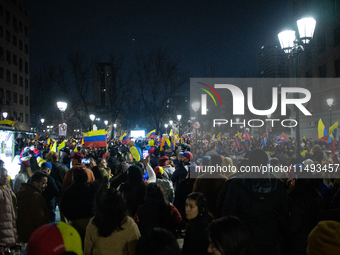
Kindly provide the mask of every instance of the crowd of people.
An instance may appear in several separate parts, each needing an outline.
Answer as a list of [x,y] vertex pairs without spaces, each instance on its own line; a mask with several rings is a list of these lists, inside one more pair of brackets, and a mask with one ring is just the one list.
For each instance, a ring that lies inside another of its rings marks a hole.
[[[237,255],[340,254],[340,181],[335,171],[318,173],[303,178],[293,171],[294,167],[329,166],[339,164],[337,154],[330,153],[324,145],[309,139],[303,141],[300,152],[296,153],[296,144],[294,140],[279,145],[269,138],[265,147],[261,140],[251,139],[235,152],[230,139],[215,141],[208,140],[190,144],[189,140],[178,143],[172,148],[142,141],[122,143],[118,141],[109,141],[106,148],[85,148],[69,141],[59,153],[51,151],[45,141],[23,141],[18,149],[21,158],[20,171],[15,177],[9,178],[5,165],[0,164],[0,241],[3,247],[18,249],[22,243],[22,251],[29,255],[52,254],[91,254],[168,255],[233,254]],[[255,166],[259,169],[267,165],[285,166],[292,171],[286,172],[260,174],[240,171],[242,166]],[[236,170],[210,174],[199,169],[216,165]],[[56,207],[60,208],[60,221],[56,221]],[[185,239],[181,248],[176,240],[180,238]],[[143,155],[142,150],[148,150],[147,155]]]

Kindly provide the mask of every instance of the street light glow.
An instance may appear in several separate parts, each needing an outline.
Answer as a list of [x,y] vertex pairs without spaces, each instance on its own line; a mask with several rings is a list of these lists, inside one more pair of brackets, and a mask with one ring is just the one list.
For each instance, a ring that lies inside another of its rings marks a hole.
[[108,121],[106,120],[104,120],[104,124],[107,126],[108,125]]
[[333,98],[328,98],[327,101],[328,106],[331,107],[333,104]]
[[5,120],[7,118],[8,114],[7,112],[3,112],[2,114]]
[[59,101],[58,103],[57,101],[57,105],[58,109],[62,112],[66,112],[65,111],[67,108],[67,104],[68,103]]
[[178,122],[179,121],[180,121],[182,117],[182,115],[177,115]]
[[163,125],[165,126],[166,129],[168,126],[168,124]]
[[301,41],[305,44],[310,42],[310,38],[311,40],[313,37],[314,32],[316,24],[316,20],[314,18],[308,17],[310,18],[304,18],[297,21],[297,24],[300,37]]
[[91,121],[94,121],[95,119],[95,115],[94,114],[90,114],[89,116]]
[[192,104],[192,109],[196,112],[199,110],[200,106],[200,102],[195,102],[193,103]]
[[42,125],[44,123],[45,119],[43,117],[41,120]]
[[118,127],[117,126],[116,122],[114,125],[113,123],[114,128]]
[[171,119],[169,122],[170,125],[173,125],[173,121]]
[[294,45],[294,41],[296,37],[295,36],[295,31],[291,30],[285,30],[287,31],[280,32],[278,35],[281,47],[284,51],[286,53],[290,53]]

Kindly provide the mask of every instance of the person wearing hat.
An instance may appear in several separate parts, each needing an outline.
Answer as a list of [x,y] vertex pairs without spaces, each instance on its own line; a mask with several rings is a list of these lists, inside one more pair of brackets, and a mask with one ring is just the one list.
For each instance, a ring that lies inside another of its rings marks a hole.
[[0,220],[1,224],[0,231],[0,243],[3,243],[7,245],[12,245],[17,242],[17,238],[16,217],[15,213],[16,203],[15,205],[16,198],[14,194],[9,186],[7,182],[8,174],[6,169],[1,167],[0,170]]
[[311,231],[308,237],[307,255],[329,255],[340,254],[340,223],[336,221],[320,221],[316,227]]
[[41,226],[49,222],[49,217],[46,201],[42,194],[43,190],[46,188],[48,180],[48,174],[38,171],[33,174],[31,179],[31,183],[23,183],[17,195],[18,212],[17,225],[18,233],[20,242],[27,243],[32,233]]
[[79,234],[76,229],[69,225],[63,222],[59,222],[57,223],[53,223],[42,226],[33,232],[27,244],[26,249],[26,255],[65,255],[63,254],[83,255],[82,242]]
[[165,155],[158,159],[158,166],[161,166],[163,169],[164,173],[164,177],[168,179],[169,180],[171,180],[171,178],[173,174],[175,171],[175,167],[173,167],[170,165],[168,165],[168,163],[169,157]]
[[72,168],[66,172],[63,183],[63,190],[65,191],[73,182],[73,173],[74,169],[76,169],[80,168],[84,169],[87,174],[88,178],[87,177],[87,182],[93,182],[95,179],[93,172],[89,169],[83,164],[81,164],[81,159],[85,158],[84,157],[84,155],[80,152],[76,152],[72,154],[71,157]]

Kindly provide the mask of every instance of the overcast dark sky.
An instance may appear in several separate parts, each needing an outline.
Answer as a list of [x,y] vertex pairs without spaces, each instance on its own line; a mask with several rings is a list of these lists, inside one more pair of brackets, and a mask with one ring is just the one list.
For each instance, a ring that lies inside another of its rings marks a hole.
[[136,51],[162,47],[167,49],[175,59],[180,60],[183,67],[189,70],[193,77],[208,76],[202,71],[213,65],[217,71],[217,75],[223,77],[236,77],[244,73],[251,74],[258,74],[258,51],[262,44],[271,39],[277,39],[277,33],[281,31],[287,23],[286,0],[140,0],[28,0],[30,18],[33,23],[30,29],[30,52],[31,74],[35,73],[44,61],[48,60],[57,63],[66,62],[66,54],[77,49],[86,52],[91,56],[98,56],[101,61],[108,61],[108,56],[113,53],[119,53],[126,57],[126,61],[133,61],[133,56]]

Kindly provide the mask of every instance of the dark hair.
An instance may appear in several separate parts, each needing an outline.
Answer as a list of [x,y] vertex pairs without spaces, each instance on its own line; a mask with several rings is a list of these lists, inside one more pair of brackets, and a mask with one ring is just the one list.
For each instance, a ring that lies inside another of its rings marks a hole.
[[121,174],[127,172],[128,168],[128,166],[124,163],[120,163],[118,166],[117,170],[117,174]]
[[102,178],[102,174],[98,166],[95,166],[91,169],[94,175],[95,179],[99,179]]
[[211,223],[208,228],[208,233],[209,237],[215,246],[221,254],[226,255],[249,255],[254,254],[252,246],[249,232],[245,224],[238,218],[234,216],[227,216],[216,220]]
[[103,160],[107,160],[104,158],[98,158],[96,163],[98,164],[96,165],[101,165]]
[[165,201],[163,189],[158,184],[154,183],[151,183],[147,185],[146,190],[146,195],[147,199],[150,199],[155,201],[161,206],[166,206],[166,201]]
[[128,172],[127,173],[129,182],[138,183],[142,182],[143,180],[143,175],[142,170],[139,166],[133,165],[128,168]]
[[198,208],[198,216],[196,217],[202,217],[207,221],[205,222],[209,222],[211,221],[211,217],[208,213],[207,206],[207,202],[205,197],[202,193],[198,192],[192,192],[194,193],[190,193],[187,197],[187,199],[195,201]]
[[154,157],[158,157],[160,152],[159,148],[155,148],[153,154],[156,156]]
[[123,230],[122,225],[126,218],[126,213],[125,204],[121,193],[113,188],[109,188],[104,194],[100,200],[95,217],[93,218],[92,223],[98,228],[98,232],[99,236],[103,237],[107,237],[111,235],[115,231],[119,231]]
[[74,168],[73,174],[74,182],[77,182],[84,183],[88,181],[88,177],[86,171],[82,168],[76,168],[75,170]]
[[159,228],[155,228],[145,235],[140,238],[137,244],[136,251],[135,255],[180,255],[180,249],[177,242],[176,237],[169,231],[165,229]]
[[46,177],[47,179],[48,177],[48,175],[44,172],[37,171],[32,175],[31,179],[31,183],[36,182],[40,182],[42,178]]
[[219,167],[222,163],[222,159],[220,155],[212,155],[211,157],[211,161],[210,161],[212,166],[214,166],[219,165]]
[[27,168],[28,168],[25,164],[21,164],[20,167],[19,173],[27,173]]

